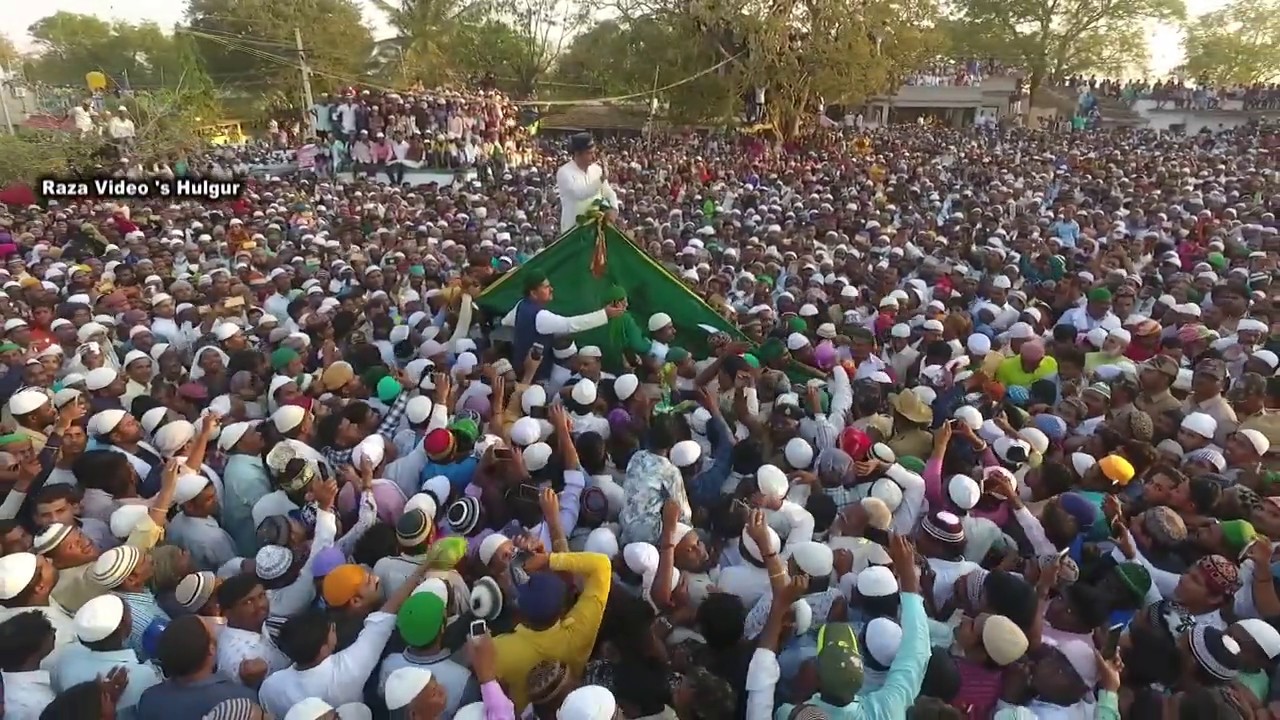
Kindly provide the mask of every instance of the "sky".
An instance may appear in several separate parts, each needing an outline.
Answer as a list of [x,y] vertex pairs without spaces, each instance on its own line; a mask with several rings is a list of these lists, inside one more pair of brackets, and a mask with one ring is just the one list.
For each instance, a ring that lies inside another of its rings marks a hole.
[[[46,0],[40,2],[21,2],[17,0],[4,0],[7,28],[20,28],[22,33],[12,32],[11,37],[22,50],[30,49],[31,41],[24,30],[41,18],[59,11],[91,14],[107,19],[135,22],[153,21],[167,28],[182,20],[186,3],[163,0]],[[1151,70],[1158,76],[1181,64],[1183,57],[1179,30],[1168,26],[1161,26],[1153,29],[1149,40],[1152,53]],[[384,38],[390,34],[381,16],[366,0],[356,0],[363,7],[366,20],[370,25],[376,38]],[[1186,0],[1189,14],[1194,16],[1221,7],[1226,0]]]

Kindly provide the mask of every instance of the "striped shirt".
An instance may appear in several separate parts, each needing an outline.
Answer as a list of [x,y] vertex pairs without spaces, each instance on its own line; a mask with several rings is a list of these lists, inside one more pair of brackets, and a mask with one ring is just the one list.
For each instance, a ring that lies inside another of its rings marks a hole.
[[153,594],[148,591],[136,592],[118,592],[114,593],[129,607],[132,622],[127,647],[135,651],[140,659],[147,660],[149,655],[143,650],[143,637],[150,624],[157,619],[166,622],[170,619],[168,614],[160,607]]

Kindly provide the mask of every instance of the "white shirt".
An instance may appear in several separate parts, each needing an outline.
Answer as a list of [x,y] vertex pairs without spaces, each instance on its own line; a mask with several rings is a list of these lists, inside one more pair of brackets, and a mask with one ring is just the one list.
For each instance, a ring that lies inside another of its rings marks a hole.
[[236,683],[243,684],[239,674],[239,667],[244,660],[261,659],[267,664],[269,674],[282,670],[290,665],[290,661],[286,655],[278,649],[266,634],[265,625],[263,630],[256,632],[225,626],[217,637],[216,660],[220,674]]
[[108,123],[108,134],[113,139],[129,139],[135,136],[135,132],[134,123],[127,118],[113,117]]
[[279,515],[286,515],[300,508],[281,490],[274,490],[256,501],[251,512],[252,518],[255,528],[267,517]]
[[76,129],[82,133],[92,131],[94,126],[91,112],[83,107],[78,106],[72,109],[71,113]]
[[607,441],[610,437],[610,426],[607,420],[593,413],[582,415],[570,412],[571,434],[575,437],[587,432],[595,432]]
[[758,600],[770,591],[769,575],[767,569],[745,564],[722,568],[716,583],[720,591],[739,596],[742,600],[745,607],[753,607]]
[[379,611],[370,614],[354,643],[343,651],[331,655],[313,668],[300,671],[295,665],[269,675],[260,687],[259,700],[264,709],[282,718],[292,706],[309,697],[319,697],[333,706],[362,701],[364,685],[381,660],[381,654],[395,627],[396,615]]
[[53,690],[49,673],[45,669],[25,672],[2,672],[5,695],[3,709],[3,720],[38,720],[41,713],[55,698],[56,694]]
[[585,171],[571,160],[558,170],[556,176],[558,193],[561,201],[561,218],[560,233],[566,233],[577,225],[576,217],[587,211],[595,200],[603,199],[615,208],[621,207],[617,195],[603,176],[603,171],[598,164],[592,164]]

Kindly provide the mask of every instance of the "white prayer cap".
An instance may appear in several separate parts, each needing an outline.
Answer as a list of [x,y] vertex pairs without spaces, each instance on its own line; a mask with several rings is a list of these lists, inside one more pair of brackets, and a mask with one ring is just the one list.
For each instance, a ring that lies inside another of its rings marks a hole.
[[286,405],[278,408],[271,416],[272,421],[278,432],[283,433],[289,432],[301,425],[305,418],[306,412],[302,407],[294,405]]
[[76,636],[81,642],[91,643],[101,641],[112,635],[119,627],[124,618],[125,608],[121,598],[113,594],[104,594],[89,600],[75,613],[73,625]]
[[389,334],[389,342],[396,344],[407,340],[410,334],[410,328],[405,325],[398,325],[393,327]]
[[168,458],[176,455],[196,436],[196,430],[193,424],[185,420],[177,420],[169,423],[157,430],[154,436],[154,444],[163,457]]
[[614,393],[619,401],[624,401],[630,398],[635,393],[639,386],[639,381],[636,375],[628,373],[619,376],[615,379],[613,385]]
[[894,338],[904,339],[909,338],[911,334],[911,327],[905,323],[896,323],[891,329],[891,336]]
[[[78,398],[82,396],[81,392],[75,388],[65,387],[54,394],[54,406],[59,409],[69,404]],[[21,413],[13,413],[16,414],[23,414]]]
[[865,632],[865,643],[872,658],[882,667],[888,667],[892,664],[901,644],[903,633],[902,628],[894,621],[884,617],[878,617],[873,619],[867,624]]
[[1017,322],[1009,327],[1008,333],[1009,339],[1020,340],[1030,339],[1034,337],[1034,330],[1029,323],[1021,322]]
[[967,511],[975,507],[981,496],[981,491],[977,483],[967,475],[958,474],[951,477],[948,483],[948,496],[955,505],[961,509]]
[[786,495],[789,485],[785,473],[775,465],[767,464],[761,466],[756,472],[757,488],[764,496],[772,498],[781,498]]
[[477,553],[479,558],[482,563],[487,565],[502,546],[510,541],[507,537],[499,533],[493,533],[485,538],[481,543]]
[[241,332],[241,328],[235,323],[230,321],[217,324],[213,329],[213,334],[218,341],[225,341],[231,338]]
[[90,418],[89,425],[90,430],[94,435],[101,436],[109,435],[119,424],[127,414],[125,411],[118,409],[108,409],[95,414]]
[[833,568],[833,552],[831,548],[823,543],[810,541],[795,544],[791,551],[791,556],[796,562],[800,570],[811,577],[821,578],[829,576]]
[[89,322],[79,328],[77,332],[77,340],[81,343],[86,343],[96,335],[105,334],[109,331],[105,326],[97,322]]
[[430,593],[441,599],[446,605],[449,601],[449,593],[448,586],[442,578],[434,577],[430,577],[417,585],[411,594]]
[[814,451],[811,445],[807,441],[802,438],[796,437],[788,441],[784,448],[784,456],[789,466],[797,470],[804,470],[809,468],[813,461],[814,457]]
[[809,339],[801,333],[794,332],[787,336],[786,345],[788,350],[793,351],[797,351],[809,345],[810,343]]
[[1246,439],[1258,455],[1265,455],[1269,450],[1271,445],[1269,440],[1262,432],[1252,429],[1237,430],[1237,434]]
[[617,556],[619,549],[619,543],[615,534],[610,528],[600,527],[591,531],[585,542],[584,551],[603,554],[611,558]]
[[[448,477],[441,475],[436,475],[426,480],[422,485],[422,491],[429,493],[435,498],[439,504],[444,504],[448,502],[452,491],[452,487]],[[434,516],[433,512],[428,515]]]
[[1083,476],[1097,462],[1094,457],[1085,453],[1077,452],[1071,454],[1070,459],[1073,468],[1077,475]]
[[168,414],[168,408],[163,406],[159,406],[146,411],[141,417],[140,422],[143,429],[149,436],[154,435],[156,430]]
[[617,703],[611,691],[599,685],[585,685],[577,688],[567,695],[556,714],[556,720],[612,720],[617,712]]
[[388,710],[395,710],[407,707],[431,681],[433,677],[431,671],[421,667],[408,666],[399,668],[388,675],[385,686],[385,699]]
[[537,442],[527,447],[523,452],[523,457],[525,468],[531,472],[535,472],[546,467],[551,459],[553,452],[550,446],[544,442]]
[[625,546],[622,550],[624,564],[635,574],[642,575],[656,568],[659,560],[659,555],[657,550],[652,544],[644,542],[633,542]]
[[536,418],[526,416],[520,418],[513,423],[511,428],[510,435],[511,442],[520,447],[527,447],[539,441],[541,434],[541,428]]
[[15,416],[25,415],[36,410],[48,402],[48,396],[44,391],[37,389],[24,389],[13,395],[9,402],[10,412]]
[[571,394],[572,399],[577,403],[581,405],[590,405],[596,402],[598,394],[597,387],[594,381],[587,378],[583,378],[574,385]]
[[202,473],[185,473],[178,478],[175,485],[173,500],[174,504],[180,505],[195,499],[209,484],[209,479]]
[[88,390],[93,391],[104,389],[117,379],[118,373],[114,368],[108,367],[102,367],[90,370],[86,376],[85,385]]
[[335,709],[322,699],[315,697],[308,697],[293,705],[282,720],[319,720],[327,715]]
[[769,538],[768,547],[764,549],[765,553],[760,551],[762,550],[750,536],[745,528],[742,533],[741,540],[743,546],[747,553],[757,561],[762,561],[764,554],[777,552],[780,548],[780,539],[777,533],[771,528],[766,526],[766,530]]
[[584,358],[602,358],[602,351],[598,346],[590,345],[582,347],[578,351],[578,356]]
[[891,570],[887,567],[876,565],[870,565],[857,575],[856,587],[860,595],[864,597],[884,597],[899,592],[899,585]]
[[1029,444],[1035,452],[1042,454],[1046,453],[1049,447],[1049,440],[1046,434],[1037,428],[1031,427],[1025,427],[1018,431],[1018,436]]
[[434,519],[437,512],[437,504],[434,496],[425,492],[419,492],[408,498],[403,509],[403,513],[407,513],[417,510],[422,511],[427,518]]
[[420,424],[426,421],[434,408],[431,399],[423,395],[419,395],[410,399],[407,404],[405,409],[405,413],[410,423],[416,424]]
[[380,435],[369,435],[356,445],[351,454],[351,460],[354,467],[359,468],[366,459],[371,467],[376,468],[381,464],[385,456],[386,450],[385,439]]
[[38,569],[38,560],[36,555],[28,552],[20,552],[0,557],[0,601],[6,601],[11,600],[23,592],[34,578]]
[[672,318],[666,313],[659,312],[651,315],[648,321],[648,328],[649,332],[655,332],[672,324]]
[[224,452],[229,452],[244,436],[257,423],[251,422],[236,422],[222,428],[217,444],[220,450]]
[[147,506],[139,504],[126,504],[119,507],[111,513],[109,520],[109,527],[113,536],[122,540],[128,538],[141,520],[150,513]]
[[870,492],[870,496],[882,500],[892,513],[900,506],[903,500],[903,496],[901,488],[892,480],[886,477],[882,477],[873,482]]
[[469,704],[458,709],[454,716],[454,720],[486,720],[487,714],[483,701],[477,701]]
[[528,415],[531,409],[535,407],[544,407],[547,403],[547,397],[546,390],[540,385],[532,385],[521,394],[521,405],[523,413]]
[[1181,424],[1181,428],[1206,438],[1212,439],[1215,435],[1217,427],[1217,422],[1213,417],[1205,413],[1199,412],[1193,412],[1185,417]]
[[1269,659],[1275,659],[1280,653],[1280,632],[1271,624],[1263,620],[1254,618],[1238,620],[1235,624],[1239,626],[1258,644],[1260,648]]
[[965,405],[955,409],[954,418],[962,422],[971,429],[976,431],[981,427],[984,421],[980,411],[970,405]]
[[673,446],[669,454],[671,462],[678,468],[686,468],[694,465],[699,459],[701,455],[701,447],[696,441],[690,440],[685,440],[677,443]]

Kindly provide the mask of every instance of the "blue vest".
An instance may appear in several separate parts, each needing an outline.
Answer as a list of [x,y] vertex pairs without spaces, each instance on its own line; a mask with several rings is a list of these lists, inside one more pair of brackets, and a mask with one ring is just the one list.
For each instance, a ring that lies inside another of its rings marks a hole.
[[536,315],[545,308],[542,304],[534,302],[526,298],[517,303],[514,330],[514,354],[512,359],[515,364],[517,373],[521,372],[519,365],[528,354],[534,343],[541,343],[543,347],[542,361],[535,376],[536,380],[544,380],[549,377],[553,362],[553,336],[538,333],[536,325]]

